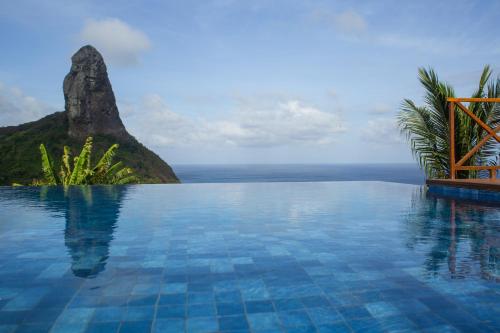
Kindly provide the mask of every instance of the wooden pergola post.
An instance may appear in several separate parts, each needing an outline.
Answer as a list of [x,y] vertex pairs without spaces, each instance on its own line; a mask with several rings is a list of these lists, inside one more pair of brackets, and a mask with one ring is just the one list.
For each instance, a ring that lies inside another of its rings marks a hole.
[[[456,179],[457,171],[462,170],[477,171],[484,170],[488,170],[490,174],[490,179],[495,179],[497,171],[500,167],[499,165],[480,166],[468,165],[463,165],[492,138],[500,144],[500,136],[496,133],[500,132],[500,125],[493,129],[489,126],[462,104],[462,102],[475,103],[500,103],[500,98],[448,98],[447,100],[449,104],[449,122],[450,130],[449,134],[450,146],[450,159],[449,176],[452,180]],[[455,123],[455,109],[456,107],[470,117],[473,121],[488,133],[470,150],[457,162],[456,160]]]
[[455,106],[454,102],[450,102],[449,105],[449,109],[450,139],[450,179],[455,179],[456,172],[455,169],[455,165],[456,161],[455,156]]

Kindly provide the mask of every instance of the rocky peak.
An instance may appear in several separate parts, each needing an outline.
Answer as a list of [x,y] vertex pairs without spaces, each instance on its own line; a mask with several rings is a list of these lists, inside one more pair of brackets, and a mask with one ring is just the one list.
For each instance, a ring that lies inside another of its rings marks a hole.
[[88,45],[79,49],[72,57],[72,65],[70,71],[66,76],[64,80],[63,87],[65,102],[65,108],[69,122],[69,135],[73,137],[81,138],[97,134],[110,134],[118,136],[124,136],[128,134],[120,118],[111,84],[108,77],[106,65],[102,56],[94,47]]

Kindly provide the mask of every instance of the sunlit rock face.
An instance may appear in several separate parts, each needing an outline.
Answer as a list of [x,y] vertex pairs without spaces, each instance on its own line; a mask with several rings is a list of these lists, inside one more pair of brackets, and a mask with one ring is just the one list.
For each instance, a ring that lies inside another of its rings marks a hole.
[[72,57],[72,65],[70,71],[66,76],[64,80],[63,87],[65,102],[65,108],[68,114],[69,126],[69,135],[73,137],[82,138],[90,135],[101,134],[110,134],[123,137],[128,134],[120,118],[115,98],[110,81],[108,77],[106,65],[101,54],[93,47],[88,45],[79,49]]

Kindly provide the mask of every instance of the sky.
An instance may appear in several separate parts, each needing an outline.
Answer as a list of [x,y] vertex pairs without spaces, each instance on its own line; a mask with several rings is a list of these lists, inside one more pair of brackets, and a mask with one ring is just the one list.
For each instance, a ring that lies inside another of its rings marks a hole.
[[442,79],[453,85],[459,96],[470,96],[485,64],[492,65],[496,75],[500,74],[500,1],[362,1],[230,0],[176,1],[35,1],[17,0],[0,2],[0,126],[15,125],[64,109],[62,82],[70,67],[70,58],[82,45],[91,44],[104,55],[121,116],[129,132],[171,164],[282,163],[404,163],[414,161],[408,146],[397,130],[396,117],[402,100],[407,97],[421,104],[423,91],[417,79],[418,67],[434,68]]

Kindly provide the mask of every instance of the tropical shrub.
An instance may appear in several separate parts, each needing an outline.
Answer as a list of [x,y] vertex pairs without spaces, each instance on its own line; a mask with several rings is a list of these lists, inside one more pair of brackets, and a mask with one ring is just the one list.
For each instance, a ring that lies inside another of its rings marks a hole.
[[42,162],[43,180],[34,180],[33,185],[80,185],[103,184],[125,184],[137,182],[138,180],[131,168],[124,167],[122,162],[112,163],[119,145],[117,144],[112,145],[102,156],[95,166],[91,168],[92,142],[92,137],[88,137],[79,155],[72,160],[71,152],[69,147],[65,146],[59,173],[55,172],[54,165],[44,145],[40,144],[40,150]]
[[[449,164],[450,160],[449,111],[448,97],[455,97],[454,89],[447,83],[440,81],[436,73],[431,69],[419,68],[419,80],[425,89],[424,106],[417,106],[411,99],[404,99],[398,118],[398,123],[401,131],[409,141],[413,153],[421,167],[429,178],[446,178],[450,176]],[[457,161],[476,145],[488,133],[463,112],[455,110],[455,156]],[[480,77],[478,87],[471,97],[476,98],[500,98],[500,78],[493,79],[491,70],[489,66],[485,66]],[[468,108],[487,125],[494,128],[500,125],[500,103],[470,103]],[[493,138],[467,161],[466,165],[494,164],[499,153],[498,146]],[[458,174],[459,178],[468,178],[477,177],[477,171],[460,171]]]

